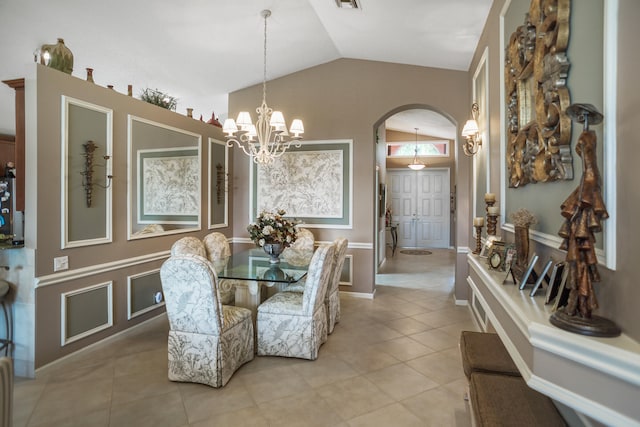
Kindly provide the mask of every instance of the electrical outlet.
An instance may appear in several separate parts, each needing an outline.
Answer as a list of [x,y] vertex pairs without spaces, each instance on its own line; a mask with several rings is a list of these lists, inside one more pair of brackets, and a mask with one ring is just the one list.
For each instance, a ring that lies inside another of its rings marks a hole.
[[54,260],[54,271],[58,271],[67,270],[69,267],[68,260],[68,256],[63,256],[61,257],[55,257]]
[[153,300],[154,304],[158,304],[162,302],[163,300],[163,295],[162,293],[158,291],[153,294]]

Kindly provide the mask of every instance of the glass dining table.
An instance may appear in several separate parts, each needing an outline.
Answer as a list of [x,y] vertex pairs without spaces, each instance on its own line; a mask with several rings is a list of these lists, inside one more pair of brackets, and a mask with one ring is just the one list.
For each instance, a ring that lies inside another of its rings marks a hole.
[[304,254],[293,253],[289,256],[282,254],[280,263],[274,264],[270,263],[268,255],[261,248],[254,248],[232,254],[230,257],[213,263],[219,280],[226,279],[220,283],[224,286],[235,286],[235,305],[251,309],[254,321],[258,305],[268,297],[283,290],[288,286],[301,280],[306,276],[312,253]]

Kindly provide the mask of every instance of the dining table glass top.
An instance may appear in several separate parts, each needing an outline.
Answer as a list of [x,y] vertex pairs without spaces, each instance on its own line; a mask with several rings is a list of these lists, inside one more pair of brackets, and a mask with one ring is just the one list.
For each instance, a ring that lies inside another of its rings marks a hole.
[[218,278],[223,279],[248,280],[263,281],[281,283],[294,283],[306,276],[312,253],[307,256],[302,256],[288,257],[280,256],[280,263],[275,264],[269,263],[269,257],[262,248],[254,248],[247,250],[235,253],[229,257],[220,261],[214,262]]

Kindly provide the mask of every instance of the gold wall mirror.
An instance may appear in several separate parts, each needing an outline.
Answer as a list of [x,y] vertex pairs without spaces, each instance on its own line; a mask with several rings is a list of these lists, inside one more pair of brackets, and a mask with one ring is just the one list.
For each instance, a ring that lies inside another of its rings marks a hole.
[[567,81],[570,64],[566,54],[569,38],[570,0],[532,0],[523,25],[519,26],[511,36],[505,52],[505,78],[507,138],[507,164],[510,187],[519,187],[531,183],[573,179],[573,170],[571,148],[571,120],[564,112],[571,102]]

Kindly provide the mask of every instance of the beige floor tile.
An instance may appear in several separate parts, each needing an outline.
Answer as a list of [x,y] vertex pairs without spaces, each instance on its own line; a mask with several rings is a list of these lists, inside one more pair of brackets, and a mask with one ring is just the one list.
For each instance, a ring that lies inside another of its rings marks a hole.
[[311,391],[312,387],[309,384],[301,375],[296,372],[293,367],[282,367],[269,369],[251,373],[241,378],[244,385],[253,399],[258,404],[292,396]]
[[374,345],[355,346],[343,351],[335,353],[336,356],[348,363],[353,369],[362,374],[379,370],[392,365],[398,364],[399,360],[387,353],[379,351],[374,343]]
[[346,426],[337,413],[314,391],[310,391],[285,398],[271,401],[259,404],[262,415],[269,420],[270,426],[287,427],[299,426],[303,427],[342,426]]
[[150,350],[118,357],[115,361],[115,376],[149,373],[163,373],[166,375],[168,371],[168,358],[167,347],[158,349]]
[[431,327],[423,323],[409,317],[405,317],[403,318],[397,319],[386,322],[387,326],[405,335],[409,335],[425,331],[431,329]]
[[148,397],[131,402],[119,405],[111,410],[110,422],[110,426],[117,427],[125,426],[146,427],[179,427],[187,423],[187,418],[184,406],[178,390],[174,392]]
[[261,412],[258,407],[252,407],[213,415],[208,418],[201,421],[189,424],[190,427],[221,427],[225,426],[242,427],[269,427],[269,423],[267,419],[261,415]]
[[353,377],[358,375],[357,371],[353,369],[350,365],[334,355],[324,355],[316,360],[306,363],[293,366],[293,370],[303,377],[314,389],[321,386]]
[[317,389],[318,393],[343,420],[348,420],[360,415],[365,414],[395,402],[385,392],[379,389],[376,385],[366,378],[362,376],[356,377],[330,384]]
[[439,351],[457,347],[459,342],[459,338],[438,329],[432,329],[430,330],[410,335],[410,338],[437,351]]
[[455,353],[459,353],[458,349],[452,349],[420,357],[406,362],[410,367],[421,373],[430,379],[441,385],[465,378],[460,359]]
[[375,345],[375,348],[381,351],[389,354],[399,360],[406,361],[428,354],[434,353],[435,350],[412,339],[409,337],[403,336],[398,338],[380,343]]
[[48,426],[63,427],[105,427],[109,426],[109,422],[110,414],[107,408],[71,416],[62,419],[58,419],[54,422],[47,420],[40,424],[36,424],[30,423],[29,426],[48,427]]
[[112,391],[113,378],[96,381],[82,381],[48,384],[44,390],[29,421],[29,425],[54,425],[65,420],[73,420],[82,419],[83,416],[100,410],[109,408]]
[[214,388],[206,386],[195,388],[180,388],[183,401],[189,423],[205,420],[229,412],[251,408],[257,408],[254,401],[245,385],[240,381],[236,381],[232,378],[223,388]]
[[114,378],[113,386],[112,403],[116,405],[147,397],[178,391],[178,383],[169,381],[165,373],[151,372],[153,373],[147,373],[127,375],[121,375]]
[[438,386],[438,384],[405,364],[401,363],[364,375],[368,379],[390,396],[397,400],[401,400]]
[[[459,427],[470,426],[470,416],[462,396],[454,393],[444,387],[438,387],[402,401],[403,406],[422,419],[425,426],[441,427],[442,426],[454,426]],[[460,424],[459,421],[466,420],[468,422]]]
[[351,427],[388,427],[392,426],[415,427],[424,427],[424,422],[399,403],[395,403],[379,409],[367,414],[360,416],[348,421],[348,425]]

